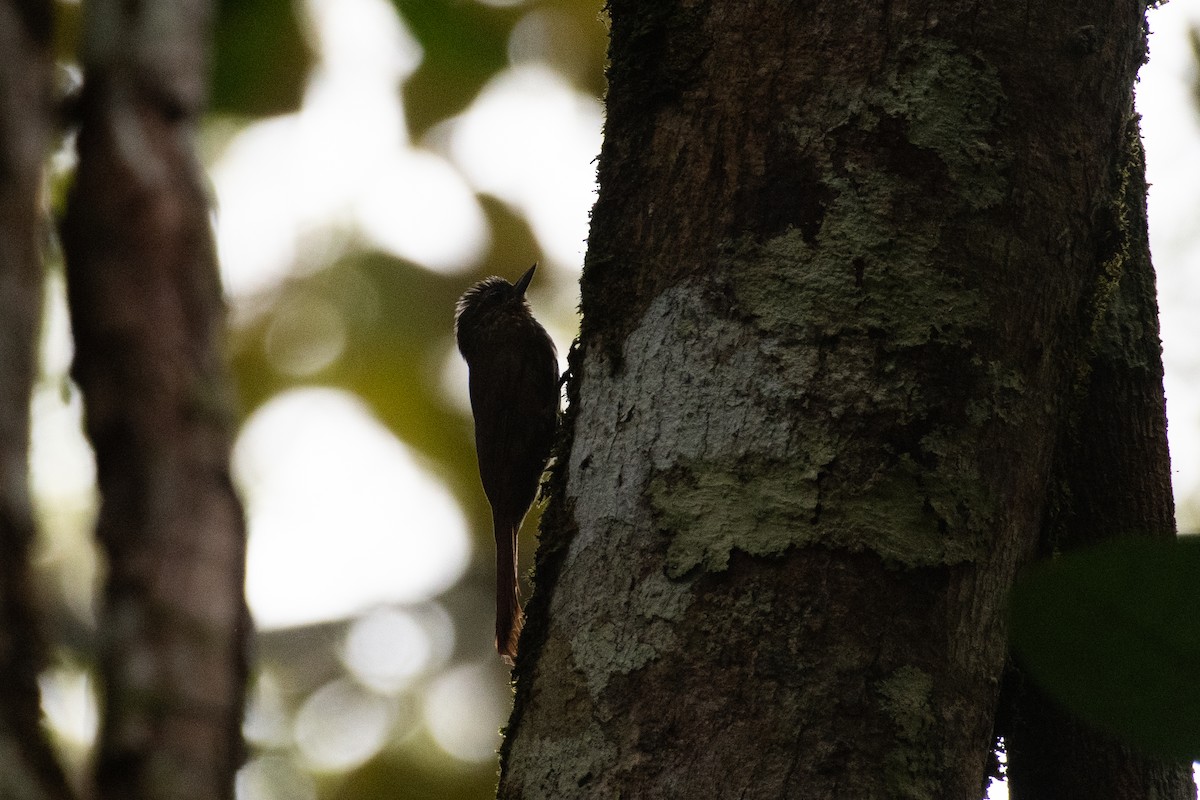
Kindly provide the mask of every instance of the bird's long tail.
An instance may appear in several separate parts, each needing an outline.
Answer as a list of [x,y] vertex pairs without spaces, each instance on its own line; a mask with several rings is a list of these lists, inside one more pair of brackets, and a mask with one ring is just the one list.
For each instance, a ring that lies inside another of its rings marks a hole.
[[519,525],[496,520],[494,528],[496,544],[496,608],[495,639],[497,651],[509,666],[514,662],[519,636],[524,622],[524,618],[520,603],[516,554],[516,542]]

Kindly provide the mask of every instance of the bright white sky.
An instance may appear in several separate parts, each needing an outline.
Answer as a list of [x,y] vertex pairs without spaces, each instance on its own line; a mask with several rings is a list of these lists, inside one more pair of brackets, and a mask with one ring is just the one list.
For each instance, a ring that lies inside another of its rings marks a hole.
[[[1173,478],[1182,531],[1194,533],[1200,528],[1200,508],[1195,505],[1200,498],[1200,225],[1200,113],[1190,92],[1197,71],[1187,39],[1188,26],[1200,25],[1200,4],[1174,1],[1148,12],[1152,32],[1150,61],[1141,71],[1136,104],[1143,117],[1143,134],[1147,152],[1151,246],[1157,270]],[[1188,497],[1193,507],[1185,508]]]

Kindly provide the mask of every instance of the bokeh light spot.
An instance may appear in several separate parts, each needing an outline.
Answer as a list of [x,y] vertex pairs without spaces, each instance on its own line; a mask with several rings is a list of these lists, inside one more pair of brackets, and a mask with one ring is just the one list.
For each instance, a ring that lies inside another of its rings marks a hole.
[[297,715],[295,725],[295,737],[298,748],[310,764],[320,770],[345,770],[363,762],[375,755],[386,741],[391,725],[391,707],[388,701],[347,680],[341,679],[325,685],[306,700]]
[[347,337],[345,326],[338,308],[327,300],[315,295],[302,295],[289,298],[274,314],[266,331],[265,344],[268,360],[282,373],[296,377],[309,376],[330,365],[344,352]]
[[453,669],[440,676],[431,686],[425,697],[424,714],[429,731],[435,741],[445,752],[462,761],[483,762],[493,758],[500,743],[499,729],[504,723],[510,710],[506,692],[497,691],[496,670],[489,670],[480,665],[464,665]]
[[74,748],[85,749],[92,745],[98,729],[98,705],[93,682],[89,673],[83,669],[64,667],[56,667],[42,673],[38,678],[43,712],[52,730],[68,745]]
[[384,602],[412,603],[426,600],[454,583],[466,567],[470,545],[464,515],[445,487],[420,467],[412,453],[351,394],[338,390],[307,388],[283,392],[257,411],[247,422],[235,448],[234,467],[246,496],[249,524],[247,595],[258,624],[266,629],[348,617]]
[[268,755],[251,760],[237,772],[235,784],[235,800],[316,800],[318,795],[315,782],[312,777],[297,767],[291,759],[275,755]]
[[561,75],[540,63],[528,63],[504,71],[491,80],[464,114],[454,121],[448,138],[450,154],[477,190],[490,193],[519,209],[529,221],[541,247],[554,260],[563,265],[580,265],[588,227],[588,214],[595,197],[595,158],[601,146],[602,107],[596,98],[575,90]]
[[381,607],[366,614],[354,622],[347,634],[343,649],[343,660],[357,679],[374,690],[385,693],[394,693],[407,687],[416,676],[430,669],[437,655],[434,635],[414,614],[402,609]]
[[260,666],[250,689],[249,698],[243,722],[243,734],[248,741],[261,746],[282,747],[290,742],[290,721],[282,687],[279,681],[271,670]]

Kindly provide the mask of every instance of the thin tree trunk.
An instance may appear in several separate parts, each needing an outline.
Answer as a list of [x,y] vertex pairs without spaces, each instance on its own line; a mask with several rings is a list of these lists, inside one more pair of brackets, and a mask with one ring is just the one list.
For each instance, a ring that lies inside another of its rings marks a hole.
[[232,423],[230,386],[223,363],[223,311],[204,182],[192,147],[205,90],[210,5],[201,1],[148,0],[141,3],[95,2],[86,7],[79,164],[63,227],[76,355],[72,374],[84,393],[87,431],[95,451],[102,502],[96,532],[109,561],[99,630],[104,713],[94,776],[101,799],[232,798],[234,773],[240,761],[248,618],[243,596],[245,522],[228,473]]
[[[1113,537],[1137,535],[1171,539],[1176,533],[1167,448],[1165,406],[1154,275],[1150,258],[1145,209],[1144,164],[1136,119],[1129,120],[1125,163],[1119,170],[1125,191],[1114,197],[1110,212],[1114,231],[1106,293],[1098,297],[1097,321],[1085,370],[1076,385],[1071,410],[1062,416],[1056,468],[1048,483],[1050,495],[1040,549],[1045,554],[1072,549]],[[1012,800],[1122,800],[1126,798],[1187,798],[1196,796],[1190,765],[1150,759],[1072,717],[1042,694],[1016,666],[1009,666],[996,729],[1004,737],[1008,758],[1009,793]]]
[[[1134,0],[1023,5],[734,2],[680,3],[612,0],[608,114],[582,292],[583,325],[570,383],[571,409],[556,471],[518,668],[517,701],[502,755],[501,797],[978,798],[984,792],[1005,650],[1003,599],[1016,571],[1038,548],[1063,426],[1076,403],[1133,236],[1110,210],[1143,189],[1127,157],[1133,81],[1144,51],[1143,4]],[[1155,797],[1191,797],[1176,765]],[[1144,292],[1135,292],[1139,320],[1154,318]],[[1162,459],[1166,450],[1143,447],[1140,457]]]
[[42,303],[42,243],[48,234],[41,195],[43,161],[49,149],[53,112],[50,2],[0,2],[0,166],[0,323],[0,796],[52,800],[71,796],[42,728],[36,675],[45,665],[46,652],[29,575],[34,526],[27,476],[30,399],[36,368],[37,341]]

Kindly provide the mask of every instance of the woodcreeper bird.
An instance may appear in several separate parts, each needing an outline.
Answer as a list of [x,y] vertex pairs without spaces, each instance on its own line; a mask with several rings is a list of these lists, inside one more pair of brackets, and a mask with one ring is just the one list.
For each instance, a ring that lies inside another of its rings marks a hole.
[[472,286],[458,300],[455,317],[455,331],[458,347],[467,364],[479,470],[484,491],[491,506],[496,549],[496,613],[495,632],[497,652],[512,665],[523,620],[519,594],[516,555],[517,532],[533,501],[552,446],[557,424],[559,400],[559,373],[555,347],[550,337],[533,316],[524,294],[537,268],[535,263],[514,285],[500,277],[490,277]]

